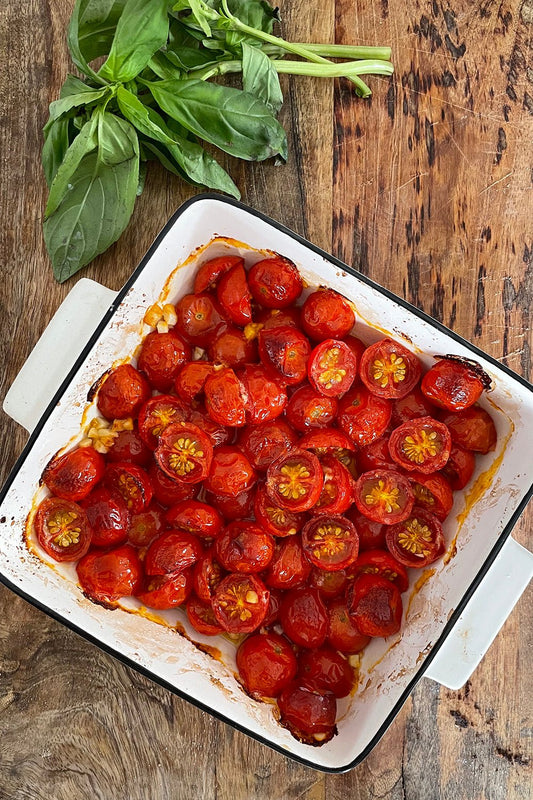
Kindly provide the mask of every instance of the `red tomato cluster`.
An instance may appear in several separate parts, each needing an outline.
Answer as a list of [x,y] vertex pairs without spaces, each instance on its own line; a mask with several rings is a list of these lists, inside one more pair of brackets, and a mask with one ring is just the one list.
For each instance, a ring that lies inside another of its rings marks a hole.
[[367,346],[351,334],[356,320],[350,302],[331,289],[316,290],[297,306],[303,286],[297,267],[281,255],[261,260],[246,272],[244,259],[231,256],[205,262],[198,271],[193,291],[176,302],[176,325],[168,331],[149,333],[139,351],[137,369],[129,363],[108,372],[99,389],[97,403],[100,414],[111,423],[128,417],[129,429],[119,429],[105,455],[83,446],[51,461],[42,477],[51,494],[37,509],[35,527],[40,546],[56,561],[76,561],[80,587],[89,598],[107,606],[130,594],[152,609],[185,608],[191,626],[203,635],[244,634],[236,656],[242,686],[255,698],[276,697],[281,721],[297,738],[314,744],[328,740],[335,732],[336,700],[352,692],[355,676],[348,656],[361,652],[372,638],[398,634],[402,618],[402,595],[409,587],[408,568],[422,568],[440,558],[445,548],[442,523],[452,508],[453,491],[464,487],[473,475],[475,455],[495,448],[496,432],[490,415],[476,404],[487,382],[478,366],[454,357],[442,357],[424,374],[420,359],[400,343],[387,338]]

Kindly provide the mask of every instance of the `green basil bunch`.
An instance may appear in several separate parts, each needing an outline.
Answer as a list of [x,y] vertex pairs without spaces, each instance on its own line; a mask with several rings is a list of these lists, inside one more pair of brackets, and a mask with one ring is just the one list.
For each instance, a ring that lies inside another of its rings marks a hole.
[[[69,74],[56,101],[52,102],[44,133],[42,162],[50,192],[45,212],[44,235],[56,279],[62,283],[118,239],[129,222],[137,196],[142,192],[147,161],[155,159],[192,185],[221,191],[238,198],[240,193],[229,175],[200,142],[207,142],[232,155],[252,162],[274,157],[287,159],[287,136],[276,117],[283,101],[279,73],[347,78],[361,97],[371,92],[360,76],[369,73],[391,75],[390,48],[290,43],[272,34],[278,11],[262,0],[76,0],[68,31],[68,44],[72,60],[84,79]],[[241,73],[243,90],[209,80],[227,73]],[[298,56],[298,60],[285,60],[288,53]],[[330,56],[349,60],[335,63]]]

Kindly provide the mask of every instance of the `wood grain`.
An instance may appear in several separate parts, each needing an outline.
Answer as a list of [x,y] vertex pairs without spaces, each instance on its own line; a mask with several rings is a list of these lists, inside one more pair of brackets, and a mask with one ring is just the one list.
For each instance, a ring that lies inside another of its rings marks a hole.
[[[391,80],[370,78],[374,94],[370,101],[356,100],[347,83],[285,79],[286,104],[281,118],[288,131],[291,154],[287,166],[230,164],[246,202],[273,216],[435,316],[526,377],[531,377],[533,254],[531,144],[533,129],[533,5],[531,0],[379,0],[324,0],[320,2],[284,1],[281,5],[285,34],[295,39],[392,45],[396,72]],[[443,798],[457,800],[526,800],[532,796],[532,668],[531,589],[522,598],[472,679],[459,693],[422,680],[383,739],[362,765],[346,775],[326,776],[296,764],[223,725],[115,661],[7,591],[0,588],[0,800],[67,800],[90,797],[100,800],[196,799],[223,800],[342,800]],[[2,191],[0,195],[1,233],[0,352],[2,397],[57,306],[76,280],[62,286],[54,285],[42,240],[41,221],[47,188],[39,167],[40,129],[69,67],[64,34],[71,8],[71,0],[6,0],[0,9],[4,46],[0,51]],[[192,191],[157,168],[151,171],[126,235],[84,273],[118,289],[169,216]],[[25,434],[2,414],[0,418],[0,465],[4,477],[24,444]],[[533,513],[528,510],[515,530],[516,539],[531,547]]]

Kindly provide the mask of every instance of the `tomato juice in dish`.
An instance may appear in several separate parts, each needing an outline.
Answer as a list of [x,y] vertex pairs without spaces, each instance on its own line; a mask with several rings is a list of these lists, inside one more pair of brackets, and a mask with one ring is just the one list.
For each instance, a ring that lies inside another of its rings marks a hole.
[[496,431],[490,414],[476,403],[490,382],[479,366],[456,357],[439,356],[428,371],[413,351],[388,336],[367,345],[351,303],[331,288],[305,289],[297,267],[284,256],[269,254],[249,266],[245,257],[230,255],[202,261],[191,292],[144,311],[146,334],[132,361],[111,367],[99,381],[95,399],[97,417],[85,425],[80,443],[48,463],[41,479],[49,491],[34,515],[31,537],[50,559],[72,564],[85,597],[110,608],[126,597],[136,598],[141,607],[163,611],[182,607],[193,630],[205,636],[236,636],[238,680],[252,697],[270,699],[281,724],[303,743],[322,744],[336,734],[337,700],[356,690],[357,680],[352,660],[374,638],[396,637],[401,630],[405,593],[425,568],[443,556],[446,546],[442,523],[451,511],[454,491],[468,485],[478,453],[486,454],[496,447]]

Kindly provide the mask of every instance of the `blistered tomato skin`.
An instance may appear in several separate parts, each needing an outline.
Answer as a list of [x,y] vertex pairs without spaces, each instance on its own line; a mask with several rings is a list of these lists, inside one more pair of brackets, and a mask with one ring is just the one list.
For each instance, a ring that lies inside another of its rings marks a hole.
[[185,603],[192,591],[192,574],[190,569],[186,569],[176,573],[166,575],[150,576],[146,576],[145,583],[141,591],[136,592],[137,599],[144,605],[157,610],[167,610],[181,606]]
[[265,574],[265,582],[271,588],[283,590],[299,587],[305,583],[311,571],[311,565],[306,557],[302,547],[300,536],[291,536],[276,543],[273,557],[268,569]]
[[444,358],[436,363],[423,377],[421,385],[421,390],[428,399],[440,408],[450,411],[461,411],[473,405],[480,398],[484,388],[484,383],[477,371],[467,363],[462,363],[456,359],[448,359]]
[[151,386],[162,392],[168,391],[172,386],[177,373],[182,365],[189,361],[191,356],[190,346],[176,333],[172,330],[166,333],[152,332],[145,338],[139,354],[138,363],[139,370],[145,374]]
[[213,373],[206,381],[204,388],[206,407],[209,415],[213,421],[221,425],[235,427],[242,427],[246,422],[246,411],[243,387],[232,369],[228,368]]
[[277,697],[281,692],[293,679],[297,671],[298,666],[295,654],[287,639],[275,633],[260,633],[248,637],[239,647],[236,657],[237,666],[240,678],[247,692],[253,697]]
[[204,386],[207,379],[213,372],[213,364],[206,361],[195,361],[188,362],[181,367],[174,381],[174,388],[179,397],[187,402],[190,402],[203,392]]
[[137,430],[127,431],[129,430],[119,431],[106,455],[108,462],[127,462],[135,464],[139,466],[145,467],[151,462],[152,456],[151,451],[142,440]]
[[58,562],[75,562],[84,555],[90,547],[92,533],[86,513],[80,506],[73,502],[56,497],[48,497],[40,503],[35,516],[34,525],[37,538],[40,545],[48,555]]
[[123,364],[111,371],[98,391],[97,406],[100,413],[108,420],[122,419],[135,416],[143,402],[150,397],[151,392],[149,384],[144,376],[130,364]]
[[254,468],[261,472],[265,472],[273,461],[290,450],[296,444],[298,437],[295,431],[283,419],[277,418],[275,420],[247,426],[239,436],[239,446]]
[[312,386],[304,385],[296,390],[290,399],[286,411],[287,419],[295,429],[303,433],[314,428],[323,428],[332,424],[335,418],[338,404],[335,397],[328,397],[316,391]]
[[128,543],[112,550],[102,552],[98,551],[87,553],[79,562],[77,566],[78,578],[83,592],[89,599],[104,605],[113,605],[120,597],[130,596],[140,590],[143,573],[142,566],[136,550]]
[[185,499],[173,505],[165,514],[165,519],[168,526],[174,528],[192,533],[201,538],[215,538],[221,533],[223,526],[223,521],[221,515],[211,506],[205,503],[191,499]]
[[239,376],[245,392],[245,405],[247,421],[251,424],[258,424],[275,419],[281,415],[287,404],[287,394],[284,387],[276,380],[271,377],[264,367],[250,365],[245,367]]
[[291,641],[303,648],[313,648],[320,647],[326,639],[328,624],[328,617],[326,607],[318,590],[307,586],[290,589],[283,599],[280,611],[280,619],[284,631]]
[[289,729],[294,736],[301,741],[312,744],[328,742],[334,735],[336,730],[335,724],[336,714],[336,699],[333,693],[318,693],[301,686],[295,681],[283,690],[278,700],[282,724]]
[[81,505],[84,509],[92,531],[91,544],[100,547],[116,546],[123,543],[127,539],[131,516],[123,500],[104,487],[97,487],[85,499],[81,501]]
[[105,458],[92,447],[79,447],[54,459],[46,467],[42,475],[42,480],[47,487],[54,496],[75,502],[84,499],[100,481],[104,475],[105,467]]
[[177,330],[189,344],[201,347],[208,347],[215,333],[220,325],[226,324],[221,310],[212,296],[208,294],[191,294],[183,296],[176,306],[177,321],[176,326]]
[[216,540],[214,546],[214,551],[217,559],[224,569],[230,572],[239,572],[245,574],[252,574],[261,572],[267,568],[272,559],[274,551],[274,538],[251,521],[243,520],[231,522]]
[[134,514],[142,512],[148,508],[153,496],[153,488],[147,472],[142,468],[132,464],[118,462],[109,465],[104,473],[103,484],[111,491],[121,497],[129,511]]
[[192,534],[182,531],[171,530],[163,533],[152,542],[146,554],[144,565],[147,574],[151,576],[164,575],[181,571],[194,565],[203,554],[204,550],[200,541]]
[[327,643],[335,649],[347,654],[353,654],[361,652],[368,644],[371,640],[371,637],[361,634],[355,626],[349,615],[345,598],[338,598],[330,602],[328,608],[328,626]]
[[187,483],[180,480],[174,480],[158,467],[155,461],[151,462],[148,472],[153,490],[153,496],[158,502],[167,507],[185,499],[193,498],[198,489],[198,485]]
[[390,423],[392,408],[390,401],[372,394],[365,386],[358,385],[341,398],[339,404],[338,423],[341,428],[359,448],[370,444],[384,435]]
[[240,329],[233,326],[222,326],[219,330],[208,348],[208,355],[212,362],[218,366],[221,365],[232,368],[243,366],[247,364],[258,362],[258,350],[256,340],[246,338],[245,333]]
[[373,637],[387,637],[398,633],[400,629],[403,610],[401,595],[399,590],[391,581],[377,575],[363,574],[354,581],[348,593],[348,609],[350,617],[356,628],[363,635]]
[[212,259],[202,264],[199,268],[195,278],[194,287],[194,294],[200,294],[213,288],[221,277],[232,269],[237,266],[244,267],[244,260],[240,257],[227,255]]
[[465,449],[456,444],[452,440],[452,445],[448,461],[445,466],[441,471],[441,473],[449,483],[453,491],[459,490],[465,487],[471,479],[475,469],[475,456],[473,452]]
[[415,355],[401,344],[390,339],[386,338],[368,347],[362,356],[360,364],[360,376],[362,381],[371,392],[380,397],[393,400],[404,397],[411,392],[420,379],[421,373],[421,363]]
[[496,428],[490,414],[479,406],[473,406],[460,412],[444,414],[441,418],[441,422],[445,424],[450,432],[453,443],[465,449],[485,454],[495,449],[497,440]]
[[436,412],[435,407],[422,392],[419,386],[415,386],[409,393],[393,402],[392,411],[392,417],[391,421],[394,428],[403,423],[418,417],[434,416]]
[[257,479],[255,471],[246,457],[238,448],[230,446],[222,446],[215,449],[209,474],[204,483],[206,490],[214,494],[233,497],[253,487]]
[[307,376],[307,365],[311,349],[309,341],[296,327],[286,325],[270,329],[262,329],[259,334],[259,353],[264,366],[277,378],[287,385],[293,386],[302,382]]
[[336,292],[330,289],[321,289],[309,295],[302,308],[302,326],[306,334],[315,341],[322,341],[328,339],[342,339],[349,334],[355,323],[355,316],[351,307],[347,300]]
[[[356,563],[352,565],[349,571],[351,581],[362,574],[370,574],[377,575],[391,581],[395,584],[401,593],[407,590],[409,583],[408,575],[404,564],[400,562],[388,551],[384,549],[374,549],[361,553],[358,558]],[[386,533],[389,531],[391,526],[385,526]]]
[[230,321],[239,326],[244,326],[252,320],[252,313],[250,301],[251,297],[247,282],[245,270],[242,263],[234,266],[221,277],[217,284],[216,292],[219,303],[225,315]]
[[353,685],[354,672],[348,660],[328,646],[323,646],[315,651],[303,651],[300,655],[298,661],[298,681],[306,688],[320,693],[331,692],[338,698],[346,697],[350,692]]
[[416,505],[429,511],[436,516],[442,521],[447,517],[453,505],[453,492],[451,486],[442,474],[436,473],[427,475],[415,472],[409,476],[415,497],[415,501]]
[[253,298],[262,306],[271,309],[282,309],[293,304],[300,296],[303,286],[301,278],[297,268],[289,259],[279,256],[258,261],[250,270],[248,276],[248,282]]

